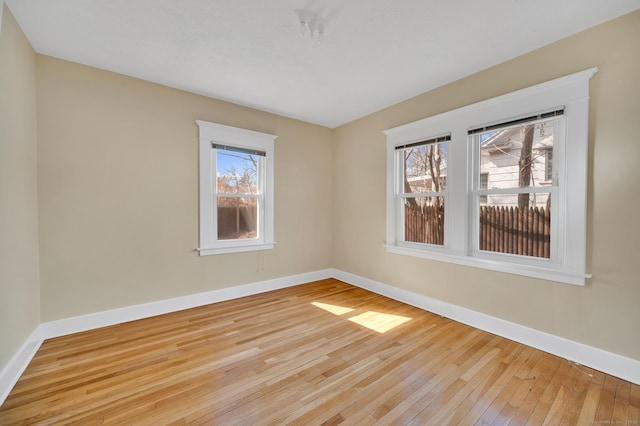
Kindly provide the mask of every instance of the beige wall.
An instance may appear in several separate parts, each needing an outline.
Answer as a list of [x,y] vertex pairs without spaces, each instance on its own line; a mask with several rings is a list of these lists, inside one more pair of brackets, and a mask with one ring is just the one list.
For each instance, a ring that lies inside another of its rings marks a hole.
[[[0,309],[0,369],[39,322],[63,318],[326,268],[333,267],[640,360],[640,261],[640,227],[637,223],[640,144],[640,54],[640,12],[628,15],[333,130],[180,91],[34,53],[10,14],[5,8],[0,39]],[[383,246],[385,234],[385,140],[382,130],[594,66],[601,68],[591,82],[588,268],[595,276],[584,288],[385,253]],[[198,244],[198,144],[196,118],[276,134],[276,249],[270,251],[200,257],[193,251]]]
[[[38,172],[40,218],[42,320],[47,321],[322,269],[331,267],[332,209],[332,135],[329,129],[176,90],[109,72],[37,54],[38,144],[39,153]],[[193,250],[198,246],[198,129],[195,119],[199,119],[277,135],[275,146],[275,250],[201,257]]]
[[39,309],[38,247],[36,125],[35,53],[8,9],[2,11],[0,39],[0,372],[40,322]]
[[[334,267],[461,306],[636,359],[640,359],[640,229],[638,222],[640,169],[637,163],[640,156],[640,11],[638,11],[396,105],[336,129],[334,133],[334,218]],[[585,288],[386,253],[383,244],[385,237],[385,138],[383,130],[589,68],[597,65],[600,70],[591,81],[588,200],[588,269],[594,276]]]

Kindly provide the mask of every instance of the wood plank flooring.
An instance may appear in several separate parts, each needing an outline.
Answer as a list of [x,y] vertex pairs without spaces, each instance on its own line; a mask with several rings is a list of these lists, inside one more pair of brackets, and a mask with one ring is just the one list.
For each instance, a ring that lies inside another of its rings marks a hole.
[[621,425],[640,424],[640,387],[560,358],[331,279],[45,341],[0,410],[0,424],[151,425],[167,424],[220,425],[305,425],[312,424],[380,425],[513,424]]

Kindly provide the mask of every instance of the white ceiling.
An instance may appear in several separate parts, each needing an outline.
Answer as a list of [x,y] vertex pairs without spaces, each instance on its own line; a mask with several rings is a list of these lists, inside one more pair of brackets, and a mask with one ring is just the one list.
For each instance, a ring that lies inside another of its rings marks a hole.
[[[333,128],[388,106],[527,52],[582,30],[640,8],[639,0],[259,0],[5,0],[37,52],[92,66]],[[324,39],[320,45],[300,35],[296,9],[308,10],[322,17],[327,23]]]

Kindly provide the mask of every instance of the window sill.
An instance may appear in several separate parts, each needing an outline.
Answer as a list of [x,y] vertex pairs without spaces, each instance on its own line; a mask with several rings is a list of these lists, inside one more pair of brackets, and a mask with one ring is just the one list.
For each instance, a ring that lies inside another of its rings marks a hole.
[[200,256],[205,256],[212,255],[233,253],[255,251],[265,250],[269,250],[274,248],[274,243],[258,243],[256,244],[251,244],[233,245],[216,247],[202,248],[197,248]]
[[385,245],[387,252],[396,254],[405,255],[473,267],[541,279],[580,286],[584,286],[586,278],[591,278],[592,274],[570,272],[556,269],[525,264],[518,264],[462,255],[454,252],[448,251],[444,248],[436,250],[425,250],[399,246],[395,245]]

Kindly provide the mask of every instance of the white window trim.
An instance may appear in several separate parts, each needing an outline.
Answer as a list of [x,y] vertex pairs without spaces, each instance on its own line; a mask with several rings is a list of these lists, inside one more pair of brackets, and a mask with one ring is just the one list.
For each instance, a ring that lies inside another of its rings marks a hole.
[[[275,243],[274,238],[274,142],[277,136],[259,132],[203,121],[195,120],[199,127],[199,184],[200,204],[199,213],[200,245],[198,249],[200,256],[273,249]],[[217,240],[216,233],[216,212],[214,208],[215,158],[211,143],[216,143],[244,148],[261,150],[266,153],[265,160],[264,190],[263,201],[264,205],[259,227],[260,231],[258,239],[244,240]]]
[[[413,256],[582,286],[591,275],[586,272],[587,176],[589,93],[589,80],[597,71],[596,67],[570,75],[384,131],[387,138],[387,198],[386,249],[391,253]],[[555,229],[559,231],[557,249],[554,260],[500,254],[478,253],[472,249],[475,225],[470,212],[474,212],[473,184],[474,168],[467,130],[562,107],[566,118],[564,147],[557,150],[554,165],[564,165],[558,178],[560,187],[559,199],[562,204]],[[445,210],[445,246],[405,243],[397,225],[399,219],[396,204],[396,177],[398,173],[395,158],[395,147],[447,133],[451,134],[448,151],[447,181],[448,203]]]

